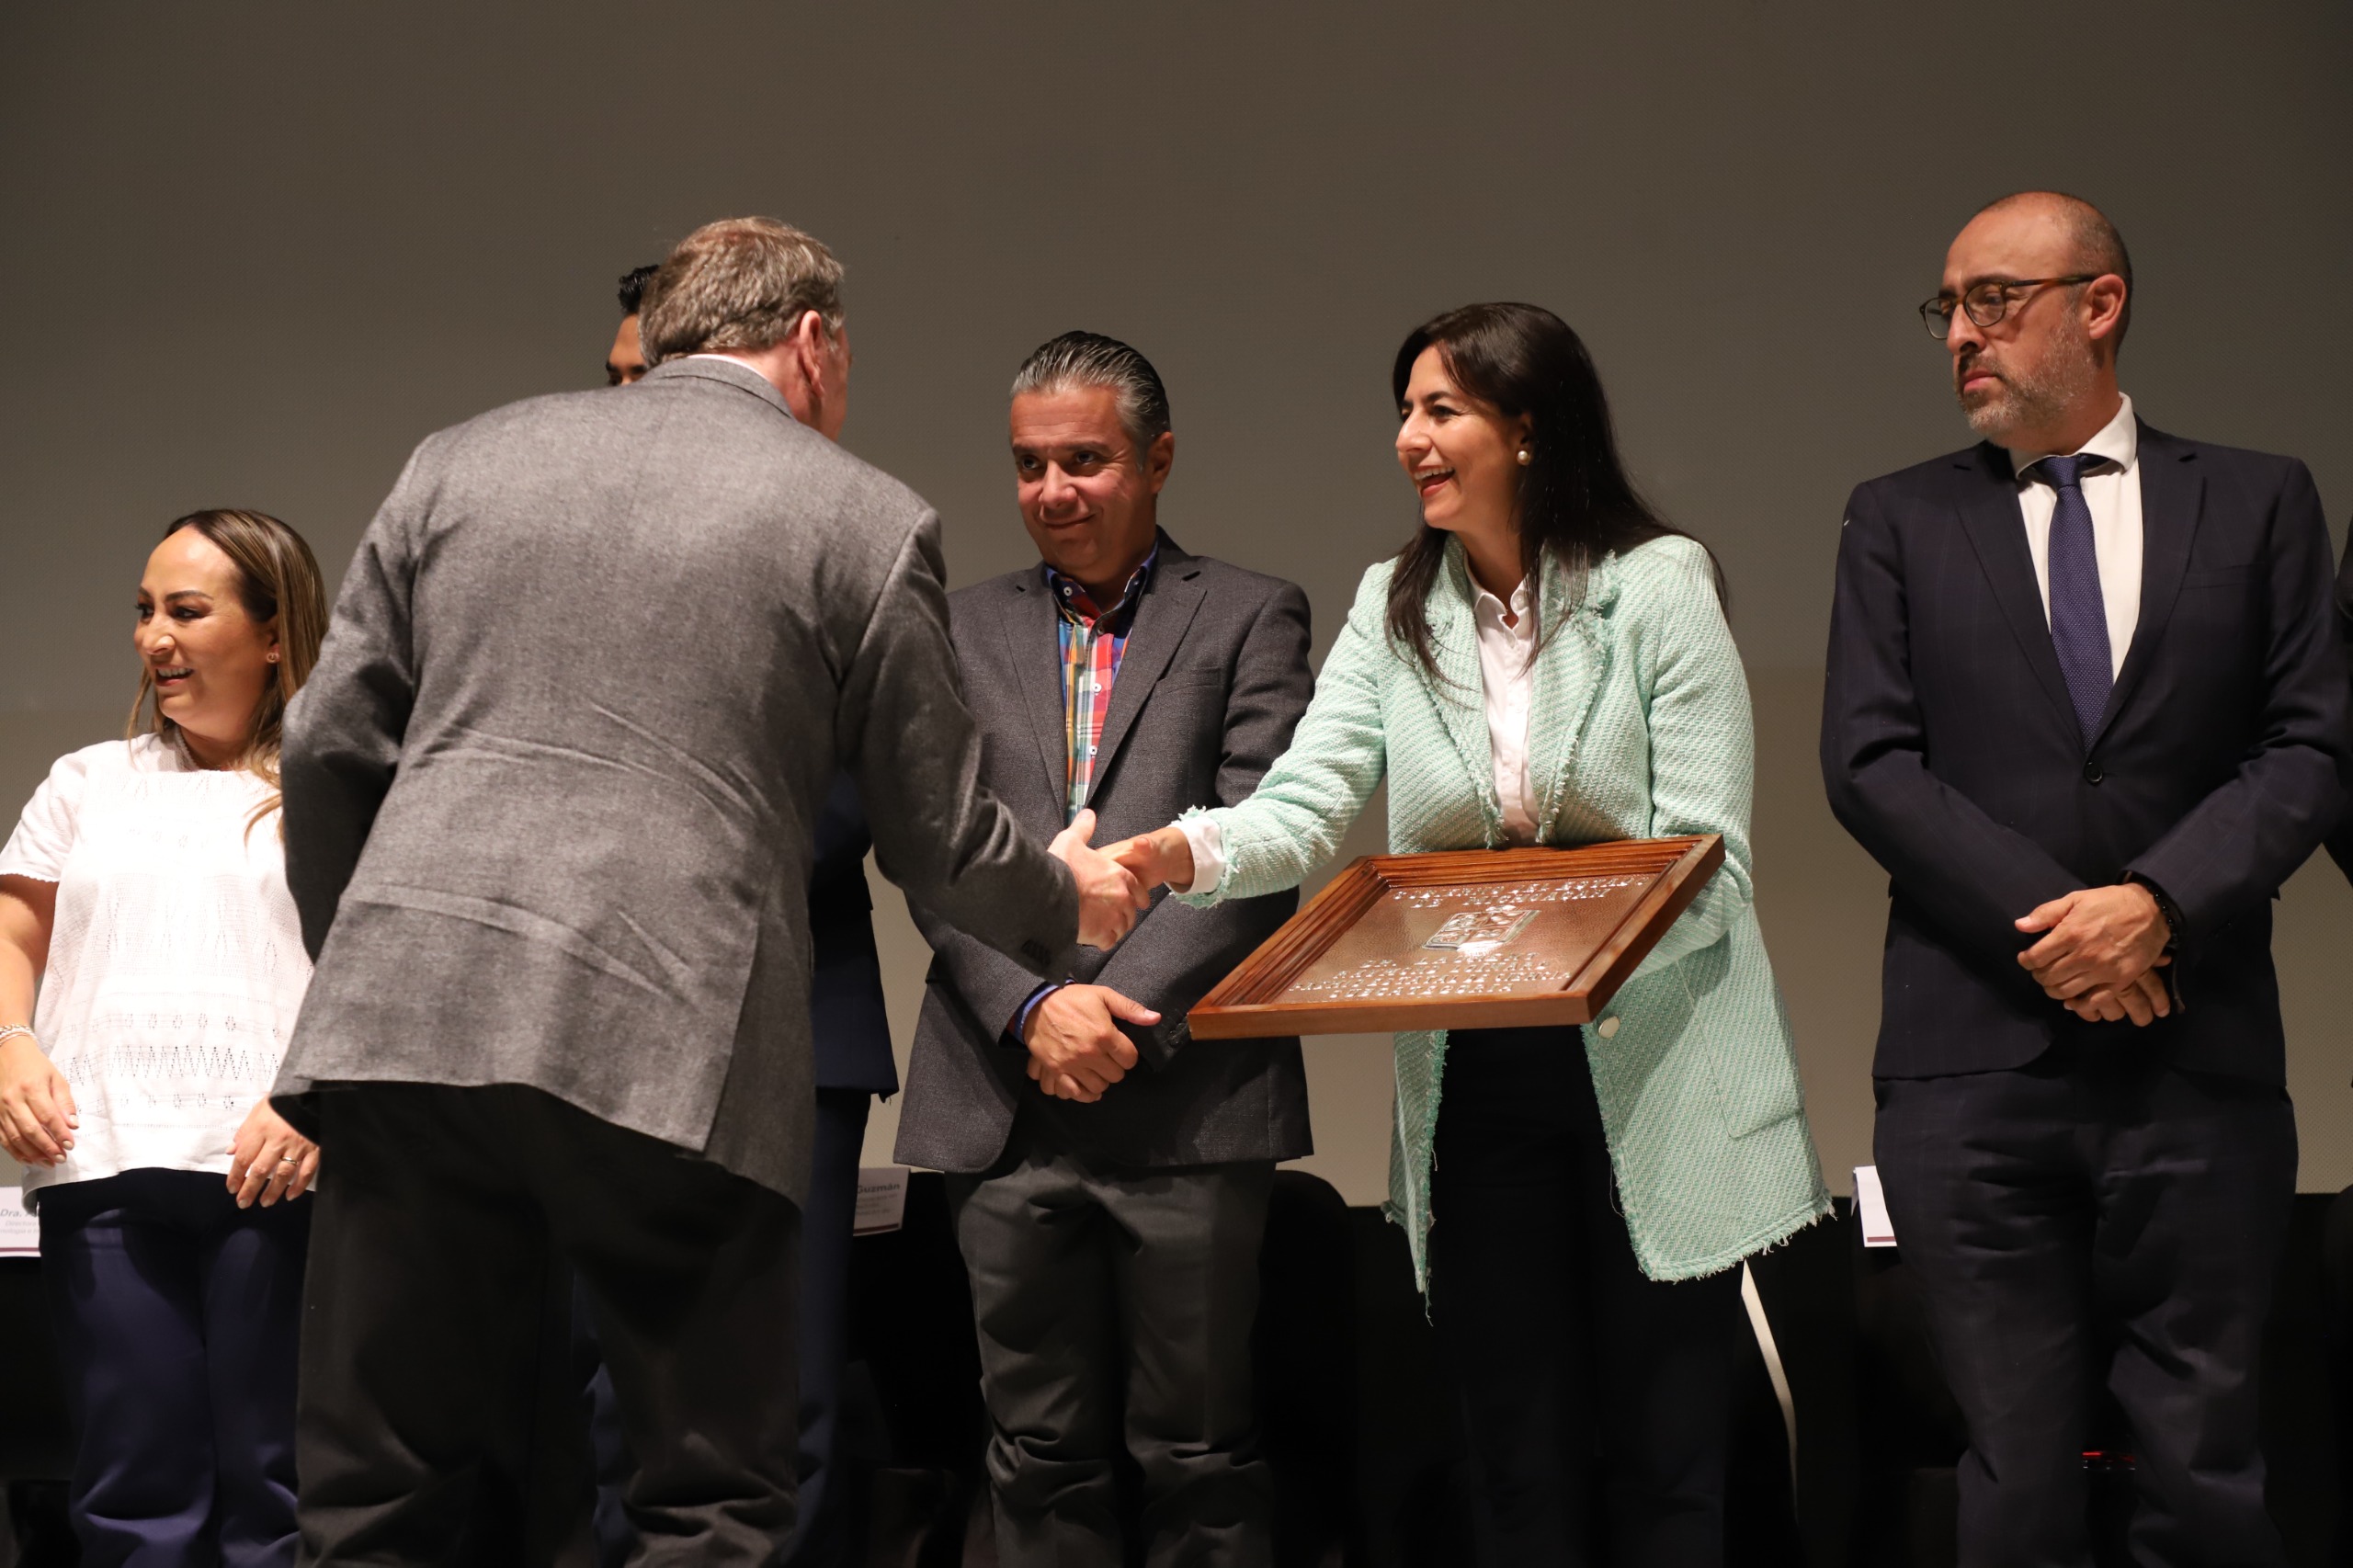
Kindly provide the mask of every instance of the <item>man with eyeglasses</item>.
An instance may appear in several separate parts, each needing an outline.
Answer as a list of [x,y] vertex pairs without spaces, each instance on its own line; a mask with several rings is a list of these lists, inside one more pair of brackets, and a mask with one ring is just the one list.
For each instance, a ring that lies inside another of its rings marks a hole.
[[2132,1528],[2136,1561],[2280,1564],[2257,1443],[2256,1360],[2295,1183],[2296,1146],[2270,948],[2270,898],[2334,824],[2346,756],[2347,685],[2330,607],[2331,558],[2319,498],[2302,462],[2174,437],[2140,422],[2116,375],[2132,303],[2131,267],[2116,227],[2086,201],[2027,191],[1985,207],[1950,245],[1938,297],[1921,308],[1979,445],[1859,486],[1849,501],[1840,550],[1824,705],[1823,764],[1832,808],[1893,881],[1876,1074],[1878,1168],[1904,1258],[1923,1283],[1933,1335],[1970,1436],[1960,1478],[1963,1565],[2090,1564],[2085,1460],[2097,1388],[2112,1392],[2130,1423],[2141,1507]]

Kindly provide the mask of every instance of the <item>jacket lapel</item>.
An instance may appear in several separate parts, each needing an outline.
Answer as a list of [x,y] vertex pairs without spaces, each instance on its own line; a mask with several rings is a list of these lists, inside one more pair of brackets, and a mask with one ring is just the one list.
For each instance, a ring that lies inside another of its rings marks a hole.
[[1162,533],[1153,574],[1137,606],[1120,663],[1096,760],[1094,778],[1099,788],[1140,711],[1184,640],[1204,597],[1198,563]]
[[2128,652],[2093,742],[2103,737],[2158,653],[2186,570],[2201,511],[2202,480],[2192,447],[2140,424],[2137,437],[2143,529],[2143,566],[2139,616]]
[[1598,619],[1614,604],[1617,593],[1614,557],[1600,563],[1578,585],[1548,556],[1537,610],[1543,629],[1531,691],[1528,766],[1538,785],[1537,817],[1540,842],[1557,843],[1579,744],[1608,670],[1608,642],[1599,633]]
[[1066,801],[1068,790],[1068,744],[1059,651],[1058,614],[1042,582],[1034,571],[1016,577],[999,624],[1013,680],[1021,694],[1039,748],[1049,796],[1058,802]]
[[2017,497],[2017,487],[2006,455],[1989,444],[1984,443],[1956,463],[1969,473],[1958,506],[1962,526],[2012,632],[2041,687],[2072,734],[2080,735],[2080,726],[2057,661]]
[[1416,660],[1409,660],[1431,701],[1473,786],[1491,846],[1503,843],[1502,815],[1495,793],[1493,749],[1485,715],[1483,671],[1479,656],[1472,605],[1474,593],[1461,544],[1449,540],[1442,570],[1425,607],[1438,667],[1438,680]]

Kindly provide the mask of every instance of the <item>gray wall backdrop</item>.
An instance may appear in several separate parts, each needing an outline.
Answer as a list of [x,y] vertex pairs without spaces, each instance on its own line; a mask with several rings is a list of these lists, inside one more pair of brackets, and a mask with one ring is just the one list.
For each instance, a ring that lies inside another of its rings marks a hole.
[[[811,6],[23,5],[0,12],[0,235],[12,299],[10,372],[0,388],[0,815],[11,814],[57,752],[117,730],[135,676],[127,614],[140,563],[162,523],[196,505],[254,505],[294,521],[336,575],[376,503],[422,435],[505,400],[597,381],[616,275],[711,216],[771,212],[824,235],[847,260],[857,367],[847,444],[938,505],[959,584],[1028,562],[1002,446],[1006,381],[1030,346],[1073,325],[1120,335],[1154,358],[1173,392],[1180,451],[1164,517],[1186,545],[1303,583],[1327,645],[1361,568],[1404,540],[1414,515],[1392,459],[1387,358],[1417,319],[1469,299],[1527,298],[1560,311],[1594,346],[1641,481],[1723,557],[1757,706],[1761,909],[1799,1032],[1818,1139],[1835,1187],[1867,1153],[1882,883],[1824,808],[1812,748],[1841,501],[1856,481],[1966,443],[1937,349],[1911,315],[1972,207],[2011,187],[2055,184],[2104,203],[2132,243],[2143,290],[2123,379],[2148,419],[2188,435],[2303,455],[2340,522],[2353,500],[2353,319],[2344,293],[2353,241],[2353,9],[2339,4],[1909,6],[1839,4]],[[2279,937],[2308,1190],[2353,1182],[2353,1032],[2342,1005],[2353,895],[2324,858],[2287,887]],[[1381,1044],[1350,1038],[1311,1045],[1318,1167],[1359,1202],[1380,1192],[1390,1085]],[[911,1025],[922,956],[893,894],[881,901],[894,1024]]]

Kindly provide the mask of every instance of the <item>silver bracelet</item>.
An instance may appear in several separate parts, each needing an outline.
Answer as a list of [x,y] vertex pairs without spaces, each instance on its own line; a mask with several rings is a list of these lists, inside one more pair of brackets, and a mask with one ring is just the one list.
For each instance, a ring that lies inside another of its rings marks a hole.
[[38,1041],[35,1032],[30,1027],[19,1025],[0,1026],[0,1042],[12,1037],[20,1035]]

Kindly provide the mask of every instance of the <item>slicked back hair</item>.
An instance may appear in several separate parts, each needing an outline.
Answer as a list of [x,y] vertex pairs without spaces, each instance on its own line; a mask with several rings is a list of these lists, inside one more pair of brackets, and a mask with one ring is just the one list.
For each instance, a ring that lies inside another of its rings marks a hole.
[[640,313],[646,287],[659,269],[659,264],[648,264],[631,269],[618,280],[617,299],[624,317]]
[[1096,386],[1112,391],[1122,424],[1140,460],[1160,435],[1173,429],[1169,402],[1163,382],[1150,361],[1133,347],[1110,336],[1075,330],[1056,336],[1032,352],[1015,374],[1011,396]]
[[2131,259],[2120,230],[2096,205],[2077,196],[2055,190],[2031,189],[2010,193],[1984,205],[1977,215],[2031,202],[2056,206],[2069,233],[2076,258],[2070,270],[2092,270],[2120,276],[2126,287],[2126,293],[2110,346],[2119,354],[2131,322],[2136,290]]
[[814,311],[829,331],[837,333],[845,321],[840,292],[844,268],[822,241],[775,219],[752,217],[722,220],[701,226],[681,242],[646,286],[639,318],[642,351],[649,368],[672,358],[712,350],[759,351],[790,336],[806,313]]

